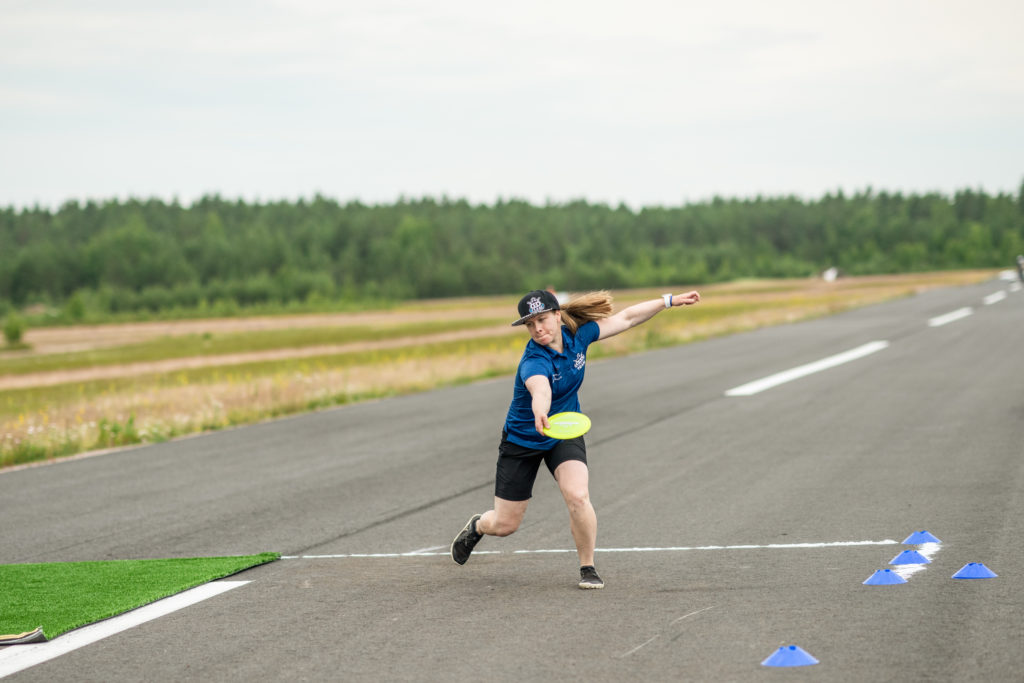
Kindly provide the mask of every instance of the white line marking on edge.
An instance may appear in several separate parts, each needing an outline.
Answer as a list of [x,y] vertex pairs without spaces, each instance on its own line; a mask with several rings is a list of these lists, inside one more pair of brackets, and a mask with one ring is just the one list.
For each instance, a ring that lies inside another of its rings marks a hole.
[[973,313],[973,309],[970,307],[964,307],[943,315],[938,316],[931,318],[928,322],[929,327],[937,327],[942,326],[969,316]]
[[984,297],[983,301],[985,305],[991,305],[999,302],[1007,298],[1007,294],[1005,290],[1001,290]]
[[[667,552],[723,550],[778,549],[805,549],[862,546],[893,545],[900,542],[890,539],[878,541],[848,541],[775,544],[724,545],[622,548],[596,548],[595,552],[616,553],[639,552]],[[374,558],[425,557],[448,556],[449,552],[421,552],[417,553],[367,553],[282,556],[281,560],[296,559],[329,559]],[[511,554],[536,554],[577,553],[575,549],[564,548],[560,549],[512,550]],[[473,551],[474,555],[495,555],[504,554],[509,551],[491,551]]]
[[877,340],[839,354],[834,355],[811,363],[800,366],[736,387],[725,392],[726,396],[750,396],[774,387],[863,357],[884,349],[889,346],[889,341]]
[[197,603],[248,583],[250,581],[214,581],[157,601],[112,618],[73,630],[45,643],[36,644],[4,646],[0,651],[0,679],[123,631]]

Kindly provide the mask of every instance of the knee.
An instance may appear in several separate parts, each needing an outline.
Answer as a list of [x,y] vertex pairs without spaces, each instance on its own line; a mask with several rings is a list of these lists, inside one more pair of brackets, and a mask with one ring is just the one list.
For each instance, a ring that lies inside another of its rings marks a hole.
[[569,510],[574,511],[587,507],[590,502],[588,489],[585,487],[573,488],[562,491]]
[[505,537],[510,535],[518,529],[519,525],[519,519],[507,519],[497,518],[491,522],[491,529],[489,529],[491,534],[500,537]]

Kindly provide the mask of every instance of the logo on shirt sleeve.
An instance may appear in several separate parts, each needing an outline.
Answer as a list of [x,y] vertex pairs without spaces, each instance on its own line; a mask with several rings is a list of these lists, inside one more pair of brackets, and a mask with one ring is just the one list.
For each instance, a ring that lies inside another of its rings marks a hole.
[[586,362],[586,356],[581,352],[577,354],[574,363],[574,367],[576,370],[580,370],[584,367]]

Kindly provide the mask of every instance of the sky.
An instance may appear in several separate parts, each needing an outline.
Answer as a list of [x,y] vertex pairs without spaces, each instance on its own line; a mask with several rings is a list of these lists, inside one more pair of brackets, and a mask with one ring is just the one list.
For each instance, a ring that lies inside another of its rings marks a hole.
[[158,197],[188,204],[206,194],[262,202],[323,196],[374,204],[424,197],[462,199],[478,204],[518,198],[539,204],[582,200],[634,207],[679,205],[712,198],[793,195],[810,200],[835,191],[943,192],[965,189],[1017,193],[1024,178],[1024,4],[1018,0],[861,0],[842,4],[817,0],[622,0],[520,0],[514,3],[400,0],[155,0],[0,0],[0,206],[56,206],[69,201]]

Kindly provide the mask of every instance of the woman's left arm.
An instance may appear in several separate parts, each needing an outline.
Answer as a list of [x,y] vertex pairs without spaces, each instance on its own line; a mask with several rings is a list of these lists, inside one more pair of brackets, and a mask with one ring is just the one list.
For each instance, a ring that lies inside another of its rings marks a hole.
[[677,295],[667,294],[662,298],[639,303],[626,308],[611,316],[597,321],[600,331],[599,340],[608,338],[645,322],[665,308],[690,305],[700,302],[700,296],[696,289],[692,291]]

